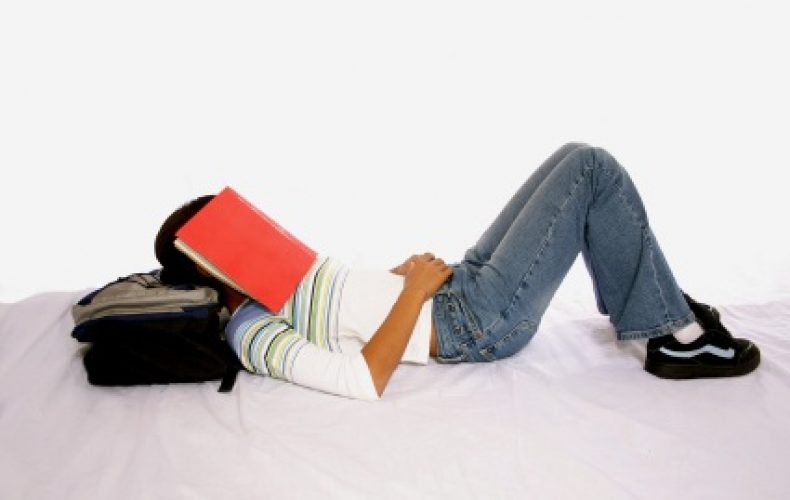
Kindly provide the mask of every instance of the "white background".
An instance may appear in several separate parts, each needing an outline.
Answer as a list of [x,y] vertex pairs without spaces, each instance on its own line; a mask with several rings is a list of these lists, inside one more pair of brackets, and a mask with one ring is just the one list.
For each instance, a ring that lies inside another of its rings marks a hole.
[[[163,219],[184,201],[231,185],[315,249],[360,266],[391,268],[413,253],[431,251],[449,262],[459,260],[539,162],[566,141],[582,141],[607,148],[630,172],[644,200],[652,227],[680,285],[698,299],[713,302],[760,300],[788,293],[788,144],[790,31],[780,2],[547,2],[539,6],[524,2],[403,1],[261,2],[147,1],[125,2],[42,2],[28,0],[0,3],[0,230],[0,301],[13,302],[38,292],[96,287],[121,275],[154,268],[153,239]],[[580,257],[559,292],[579,294],[593,311],[592,289]]]

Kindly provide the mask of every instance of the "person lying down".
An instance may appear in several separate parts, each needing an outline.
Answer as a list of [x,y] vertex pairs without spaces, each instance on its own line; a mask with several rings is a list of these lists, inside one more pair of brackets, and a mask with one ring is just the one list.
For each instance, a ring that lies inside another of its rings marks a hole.
[[651,229],[642,199],[626,169],[607,150],[582,143],[568,143],[556,150],[526,179],[474,245],[467,249],[461,261],[449,264],[429,252],[413,255],[390,270],[353,268],[333,256],[320,255],[280,311],[272,311],[214,278],[174,247],[175,232],[212,199],[214,195],[200,196],[179,207],[162,223],[154,243],[164,282],[205,284],[217,289],[231,316],[225,328],[225,337],[247,371],[342,396],[369,401],[379,400],[399,363],[427,364],[431,357],[440,363],[491,362],[517,354],[535,335],[546,308],[580,251],[591,277],[598,311],[610,319],[617,340],[647,340],[644,370],[651,375],[672,379],[740,376],[751,372],[760,364],[760,349],[747,339],[732,337],[715,307],[696,301],[679,287]]

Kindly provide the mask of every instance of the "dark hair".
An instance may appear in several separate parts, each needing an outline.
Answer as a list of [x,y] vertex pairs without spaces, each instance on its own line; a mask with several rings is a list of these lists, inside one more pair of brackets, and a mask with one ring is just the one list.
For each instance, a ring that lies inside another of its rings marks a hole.
[[161,226],[156,237],[154,247],[156,258],[162,266],[161,278],[165,283],[176,284],[202,284],[216,287],[216,281],[201,274],[192,260],[174,246],[176,232],[193,216],[209,202],[213,199],[215,195],[204,195],[187,202],[168,216]]

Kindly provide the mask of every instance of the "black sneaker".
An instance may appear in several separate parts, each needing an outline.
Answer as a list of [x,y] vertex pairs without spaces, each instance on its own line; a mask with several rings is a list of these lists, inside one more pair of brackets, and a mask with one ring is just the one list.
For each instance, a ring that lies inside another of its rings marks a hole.
[[754,370],[760,363],[760,352],[756,345],[748,340],[740,338],[733,338],[729,331],[721,324],[719,312],[714,308],[706,304],[699,303],[683,292],[684,297],[704,332],[699,338],[687,344],[677,341],[672,334],[648,339],[644,369],[660,378],[681,379],[707,377],[723,377],[744,375]]

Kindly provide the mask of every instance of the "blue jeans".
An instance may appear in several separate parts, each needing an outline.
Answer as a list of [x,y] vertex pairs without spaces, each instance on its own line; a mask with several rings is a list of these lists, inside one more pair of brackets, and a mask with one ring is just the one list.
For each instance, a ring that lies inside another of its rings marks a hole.
[[548,304],[580,251],[591,278],[599,312],[609,317],[619,341],[668,335],[695,321],[695,316],[688,306],[651,229],[641,198],[628,173],[607,150],[580,143],[569,143],[557,150],[527,179],[476,243],[466,251],[462,261],[450,264],[455,273],[438,290],[433,298],[432,314],[436,325],[438,345],[437,361],[443,363],[492,361],[513,355],[525,346],[535,334]]

